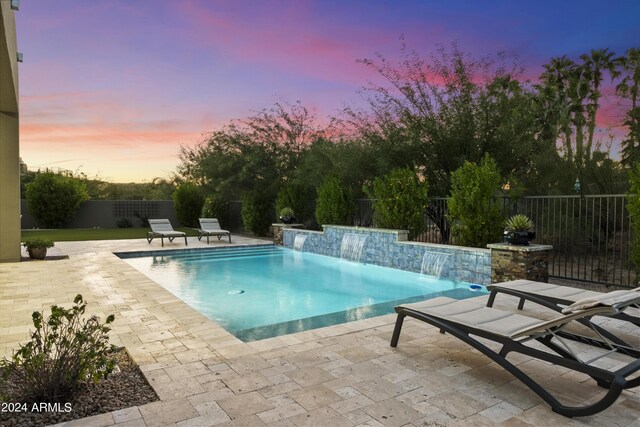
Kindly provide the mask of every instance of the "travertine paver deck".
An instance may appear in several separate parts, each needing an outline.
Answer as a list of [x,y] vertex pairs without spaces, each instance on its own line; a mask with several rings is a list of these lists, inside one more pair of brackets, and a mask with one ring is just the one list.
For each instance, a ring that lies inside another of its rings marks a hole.
[[[389,315],[245,344],[115,256],[112,251],[160,249],[160,243],[141,240],[57,243],[57,251],[69,254],[70,258],[54,261],[0,264],[0,355],[9,355],[28,335],[31,311],[55,304],[69,304],[78,292],[89,301],[90,312],[102,315],[116,313],[116,321],[111,336],[115,345],[125,345],[162,400],[157,402],[67,423],[71,426],[149,426],[166,425],[189,426],[229,425],[244,426],[332,426],[450,426],[491,425],[514,426],[584,425],[601,426],[640,426],[640,397],[637,390],[626,391],[613,406],[600,414],[586,418],[570,419],[554,414],[547,405],[496,364],[458,340],[418,321],[407,320],[397,349],[390,348],[389,342],[395,316]],[[518,356],[520,367],[566,396],[567,400],[589,401],[603,391],[581,376],[560,368]],[[500,308],[515,309],[515,300],[505,296],[496,302]],[[259,241],[234,236],[234,244],[253,244]],[[207,246],[190,237],[189,248]],[[165,249],[185,248],[183,243],[165,244]],[[212,242],[210,246],[229,246],[223,242]],[[549,313],[537,312],[542,318]]]

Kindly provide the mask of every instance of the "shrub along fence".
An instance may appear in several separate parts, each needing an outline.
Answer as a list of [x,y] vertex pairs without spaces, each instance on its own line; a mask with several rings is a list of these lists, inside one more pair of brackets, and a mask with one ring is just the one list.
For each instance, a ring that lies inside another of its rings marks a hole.
[[[554,245],[550,257],[549,276],[558,278],[612,285],[635,287],[639,281],[630,264],[631,227],[627,207],[628,197],[624,195],[565,195],[561,196],[536,196],[522,197],[516,201],[503,197],[503,207],[506,216],[520,213],[529,216],[536,224],[536,238],[534,243]],[[430,243],[456,244],[455,240],[450,234],[449,226],[446,220],[447,206],[447,198],[436,198],[431,200],[426,216],[427,230],[413,240]],[[354,225],[365,226],[374,226],[371,200],[361,199],[356,202],[358,209],[354,219]]]

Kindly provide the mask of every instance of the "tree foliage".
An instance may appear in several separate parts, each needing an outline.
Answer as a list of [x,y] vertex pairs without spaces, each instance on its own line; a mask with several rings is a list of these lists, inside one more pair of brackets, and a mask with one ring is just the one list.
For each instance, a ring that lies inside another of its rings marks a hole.
[[317,192],[316,209],[315,213],[318,224],[323,225],[349,225],[353,213],[355,208],[353,193],[349,187],[345,187],[339,178],[335,177],[328,177],[318,189]]
[[629,199],[627,207],[630,215],[632,232],[632,238],[630,254],[630,260],[635,269],[637,276],[640,276],[640,163],[638,163],[630,173],[631,188],[629,194]]
[[425,223],[425,214],[428,202],[428,190],[426,182],[420,180],[414,171],[404,167],[404,169],[395,169],[383,177],[374,179],[372,188],[366,190],[369,197],[373,199],[374,223],[378,226],[383,228],[402,229],[409,230],[409,239],[412,239],[424,231]]
[[198,217],[199,219],[205,200],[205,199],[200,188],[193,184],[187,182],[180,185],[175,191],[172,196],[178,221],[183,225],[189,227],[198,227]]
[[451,196],[449,200],[449,217],[452,224],[452,231],[456,239],[457,244],[464,246],[480,247],[484,248],[487,244],[501,241],[504,222],[504,217],[500,203],[496,196],[500,189],[502,180],[496,162],[487,154],[478,165],[467,161],[457,170],[452,173],[451,179],[452,183]]
[[41,225],[47,228],[58,228],[63,226],[65,222],[73,216],[80,205],[89,199],[86,188],[82,182],[67,176],[51,173],[42,173],[37,175],[33,181],[26,188],[26,198],[29,211]]
[[267,236],[270,226],[273,222],[274,218],[273,213],[273,200],[264,192],[256,189],[255,191],[247,192],[242,195],[242,200],[241,213],[245,229],[251,232],[257,236]]

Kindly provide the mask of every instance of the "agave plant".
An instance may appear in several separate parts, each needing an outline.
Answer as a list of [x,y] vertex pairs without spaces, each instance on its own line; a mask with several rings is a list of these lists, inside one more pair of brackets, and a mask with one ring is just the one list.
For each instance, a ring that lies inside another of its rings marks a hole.
[[534,223],[530,218],[525,215],[521,214],[517,214],[512,216],[506,221],[505,226],[505,230],[511,232],[523,231],[528,232],[534,230]]

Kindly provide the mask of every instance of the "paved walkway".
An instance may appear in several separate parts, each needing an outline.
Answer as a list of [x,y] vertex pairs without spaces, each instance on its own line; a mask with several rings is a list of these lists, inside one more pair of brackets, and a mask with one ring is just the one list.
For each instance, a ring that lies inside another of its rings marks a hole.
[[[126,347],[160,397],[161,401],[63,424],[67,426],[150,426],[167,425],[190,426],[357,426],[481,426],[485,425],[518,426],[588,425],[593,426],[640,426],[640,396],[637,390],[624,392],[614,406],[595,416],[571,419],[557,415],[534,394],[489,359],[451,336],[439,334],[437,329],[411,319],[406,320],[398,349],[388,346],[395,316],[389,315],[248,343],[243,343],[115,256],[112,251],[160,249],[160,241],[149,244],[142,240],[56,243],[56,251],[69,254],[69,259],[0,264],[0,355],[10,355],[19,343],[27,340],[32,310],[47,310],[51,304],[69,304],[79,292],[89,303],[89,312],[103,317],[115,312],[116,320],[111,336],[114,344]],[[519,367],[571,401],[589,401],[604,392],[584,377],[561,368],[518,356]],[[498,308],[514,309],[516,300],[506,296],[498,299]],[[234,236],[234,244],[254,244],[259,241]],[[191,237],[189,247],[208,246]],[[185,248],[177,240],[164,249]],[[223,241],[212,242],[210,246],[229,246]],[[535,312],[536,317],[549,313]]]

